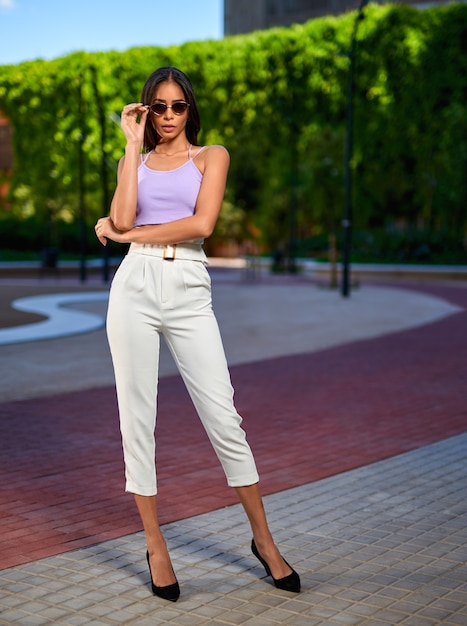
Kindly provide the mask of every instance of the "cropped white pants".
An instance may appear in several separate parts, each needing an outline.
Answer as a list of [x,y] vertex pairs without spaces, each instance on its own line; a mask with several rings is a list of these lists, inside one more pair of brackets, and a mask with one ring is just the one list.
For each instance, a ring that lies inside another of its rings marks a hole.
[[204,252],[193,247],[193,253],[182,246],[177,249],[175,260],[164,260],[160,246],[132,244],[112,282],[107,319],[107,333],[114,367],[125,465],[126,491],[148,497],[157,493],[155,432],[160,340],[162,334],[173,356],[199,416],[223,468],[229,486],[246,486],[258,482],[258,475],[252,453],[241,425],[242,419],[234,407],[233,392],[221,338],[211,302],[211,281],[204,262]]

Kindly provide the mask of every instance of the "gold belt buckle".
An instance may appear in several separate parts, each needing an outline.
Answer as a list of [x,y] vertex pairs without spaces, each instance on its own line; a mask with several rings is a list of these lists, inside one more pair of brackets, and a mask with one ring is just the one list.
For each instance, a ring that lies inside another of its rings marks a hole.
[[174,260],[176,256],[176,244],[172,244],[174,245],[164,245],[163,248],[163,260]]

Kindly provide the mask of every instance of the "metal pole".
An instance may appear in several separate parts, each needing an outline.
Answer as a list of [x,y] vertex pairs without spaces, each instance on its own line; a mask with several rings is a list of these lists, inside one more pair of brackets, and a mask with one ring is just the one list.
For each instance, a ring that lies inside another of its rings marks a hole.
[[78,120],[80,135],[78,145],[78,176],[79,198],[80,248],[80,278],[81,282],[85,282],[87,278],[86,257],[86,238],[85,215],[85,206],[84,199],[85,195],[84,184],[84,153],[83,146],[85,138],[84,121],[84,105],[82,91],[82,75],[79,76],[78,97]]
[[344,181],[344,216],[342,224],[343,228],[343,251],[342,274],[342,295],[347,298],[350,293],[350,261],[352,238],[352,180],[351,165],[353,146],[353,105],[354,83],[354,72],[356,41],[358,26],[363,17],[363,9],[369,0],[361,0],[354,26],[349,54],[349,61],[346,124],[345,160]]
[[[100,128],[101,160],[101,174],[102,196],[104,214],[107,214],[109,207],[108,162],[108,157],[106,149],[106,119],[103,101],[98,87],[97,76],[97,71],[95,66],[90,66],[92,82],[97,109]],[[109,246],[103,246],[102,256],[103,260],[102,277],[104,282],[109,282]]]
[[295,128],[295,124],[291,122],[292,135],[291,142],[292,148],[290,188],[289,222],[289,237],[288,248],[287,271],[290,273],[297,273],[296,252],[296,240],[297,204],[297,180],[298,176],[297,171],[297,163],[298,159],[297,150]]

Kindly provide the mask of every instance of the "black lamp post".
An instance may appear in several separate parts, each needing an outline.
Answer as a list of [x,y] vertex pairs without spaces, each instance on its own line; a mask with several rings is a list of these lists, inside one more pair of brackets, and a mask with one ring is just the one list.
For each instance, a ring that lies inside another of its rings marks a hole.
[[353,30],[350,49],[348,54],[349,58],[348,87],[347,103],[346,126],[345,161],[344,182],[344,216],[342,224],[344,233],[343,248],[342,279],[342,295],[347,298],[350,293],[350,259],[352,235],[352,205],[351,201],[352,189],[352,183],[351,164],[353,144],[353,104],[354,82],[354,72],[356,45],[356,39],[359,23],[364,18],[363,10],[369,0],[361,0]]
[[84,181],[84,151],[83,147],[85,138],[84,103],[82,91],[82,75],[79,76],[78,97],[78,121],[80,134],[78,144],[78,183],[79,201],[80,247],[80,278],[81,282],[86,282],[87,277],[86,258],[86,237],[85,214],[85,204],[84,200],[85,196]]
[[[90,66],[92,84],[95,98],[100,129],[101,164],[100,162],[102,193],[103,211],[104,215],[108,212],[109,204],[108,166],[108,156],[106,148],[107,137],[106,130],[106,121],[104,105],[98,86],[97,74],[97,70],[95,66]],[[109,246],[103,246],[102,255],[103,264],[102,269],[102,277],[104,282],[109,282]]]

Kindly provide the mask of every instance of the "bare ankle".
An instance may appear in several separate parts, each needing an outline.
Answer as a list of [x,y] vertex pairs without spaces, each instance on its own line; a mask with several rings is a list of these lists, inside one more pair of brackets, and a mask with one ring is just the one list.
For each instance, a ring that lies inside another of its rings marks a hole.
[[157,554],[162,554],[166,552],[168,553],[167,543],[162,535],[155,536],[147,537],[146,544],[147,542],[147,548],[150,555]]

